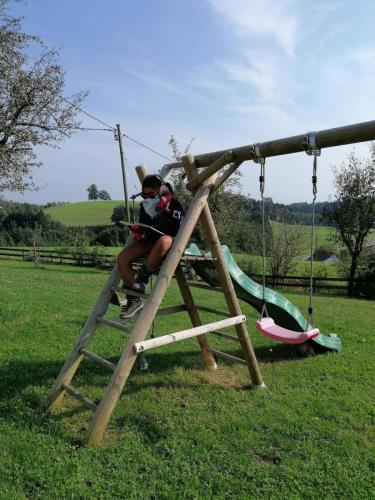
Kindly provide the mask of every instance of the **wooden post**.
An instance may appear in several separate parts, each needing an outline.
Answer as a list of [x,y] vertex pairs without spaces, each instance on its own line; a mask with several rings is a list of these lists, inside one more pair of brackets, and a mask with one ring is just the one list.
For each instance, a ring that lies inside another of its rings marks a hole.
[[96,445],[100,442],[125,384],[129,376],[137,356],[132,350],[135,343],[144,340],[155,316],[191,235],[209,195],[212,183],[207,182],[198,188],[183,222],[159,274],[148,301],[139,316],[135,324],[127,346],[124,350],[113,375],[88,430],[86,441],[92,445]]
[[237,170],[242,163],[243,162],[235,162],[229,167],[228,168],[216,181],[211,192],[211,196],[217,189],[219,189],[224,182]]
[[187,188],[192,191],[196,189],[200,184],[217,172],[226,165],[232,160],[232,151],[227,151],[204,170],[200,173],[193,177],[187,184]]
[[[186,306],[187,311],[189,315],[192,324],[195,328],[203,324],[202,323],[191,292],[188,285],[182,269],[181,264],[179,264],[176,269],[175,273],[175,277],[180,289],[181,294]],[[209,348],[206,336],[202,335],[197,337],[198,342],[202,351],[206,366],[208,369],[213,371],[217,369],[216,361]]]
[[[225,298],[230,312],[232,316],[237,316],[241,314],[241,310],[233,285],[230,275],[226,267],[224,255],[221,246],[208,204],[206,202],[200,217],[213,257],[215,257],[215,263],[221,287],[223,288]],[[253,348],[247,330],[246,324],[243,323],[235,326],[237,334],[242,346],[250,375],[253,382],[256,387],[265,387]],[[182,158],[182,161],[189,180],[193,178],[196,174],[197,170],[193,157],[189,155]]]
[[123,149],[122,138],[122,134],[120,126],[120,124],[116,124],[117,133],[117,137],[119,145],[120,156],[122,175],[125,201],[125,205],[127,213],[128,220],[130,221],[130,216],[129,201],[127,183],[126,171],[124,154]]
[[148,174],[146,167],[143,165],[139,165],[135,167],[135,169],[141,184],[142,184],[144,179]]
[[69,385],[83,357],[81,352],[89,343],[99,325],[97,321],[97,317],[104,314],[108,304],[112,292],[111,287],[118,284],[120,280],[120,275],[117,264],[115,265],[104,287],[94,308],[82,329],[79,337],[70,356],[64,365],[47,399],[47,411],[51,412],[58,407],[62,400],[65,392],[63,384]]

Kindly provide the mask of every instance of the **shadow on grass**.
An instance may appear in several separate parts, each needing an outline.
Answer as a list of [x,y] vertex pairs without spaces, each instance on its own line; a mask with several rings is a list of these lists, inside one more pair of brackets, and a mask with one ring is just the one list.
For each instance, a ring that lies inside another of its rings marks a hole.
[[[63,405],[55,414],[47,415],[44,408],[47,395],[60,371],[63,365],[62,359],[57,361],[23,361],[11,362],[0,367],[0,392],[2,396],[0,402],[0,418],[11,422],[22,428],[28,429],[31,427],[39,429],[42,433],[51,434],[71,444],[77,444],[76,435],[71,435],[67,429],[67,419],[87,412],[86,407]],[[126,385],[125,391],[126,395],[136,394],[150,388],[184,388],[195,389],[200,383],[210,383],[200,379],[193,383],[176,374],[176,368],[180,367],[187,370],[197,370],[204,368],[202,357],[198,348],[196,350],[181,352],[155,352],[146,357],[151,369],[145,374],[139,372],[139,365],[134,369]],[[85,394],[85,387],[89,387],[101,396],[110,378],[110,373],[103,368],[89,361],[85,360],[80,366],[73,384],[78,388],[82,387]],[[286,345],[277,345],[272,347],[272,351],[267,347],[256,348],[256,355],[259,361],[267,363],[296,358],[295,350]],[[148,421],[147,416],[143,416],[142,429],[147,429],[147,439],[152,442],[158,439],[162,431]],[[131,421],[132,416],[128,415],[116,419],[116,424],[121,428],[129,424],[133,427],[141,423]],[[232,355],[241,356],[241,351],[231,349],[227,351]],[[220,359],[220,365],[227,367],[233,363]],[[86,425],[90,420],[90,414],[83,416]],[[117,363],[117,358],[111,358],[112,363]],[[225,391],[225,386],[219,388]],[[245,385],[244,390],[250,386]]]

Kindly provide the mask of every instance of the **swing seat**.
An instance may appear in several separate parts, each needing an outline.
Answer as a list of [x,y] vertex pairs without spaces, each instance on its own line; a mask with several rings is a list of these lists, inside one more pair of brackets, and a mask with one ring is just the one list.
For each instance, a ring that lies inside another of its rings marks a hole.
[[268,317],[265,317],[261,319],[256,321],[256,328],[259,332],[268,337],[272,339],[283,343],[290,344],[301,344],[321,334],[318,328],[314,328],[309,330],[305,332],[298,332],[286,329],[276,324],[273,319]]

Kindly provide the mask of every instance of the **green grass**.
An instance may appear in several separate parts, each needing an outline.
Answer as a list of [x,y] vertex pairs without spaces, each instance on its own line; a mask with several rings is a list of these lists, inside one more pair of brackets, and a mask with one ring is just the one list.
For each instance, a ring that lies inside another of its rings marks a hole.
[[[42,407],[49,390],[71,349],[79,330],[108,275],[97,270],[58,266],[35,270],[30,263],[0,261],[0,333],[2,344],[0,352],[0,470],[1,499],[114,498],[374,498],[375,442],[374,384],[375,370],[374,302],[323,296],[315,296],[316,322],[323,332],[337,332],[343,340],[343,353],[297,359],[293,347],[274,343],[254,332],[255,311],[243,304],[267,391],[248,390],[249,378],[245,367],[220,361],[217,373],[204,371],[200,352],[194,339],[152,351],[148,356],[151,370],[147,375],[133,370],[116,410],[102,448],[81,448],[77,439],[86,430],[91,414],[67,397],[60,411],[51,416],[45,414]],[[100,398],[108,381],[108,373],[103,369],[85,360],[74,383],[93,400]],[[121,352],[126,338],[117,331],[105,329],[98,332],[91,347],[93,351],[115,361]],[[189,326],[185,315],[162,317],[156,323],[157,335]],[[194,295],[201,303],[220,308],[224,307],[222,296],[194,289]],[[240,354],[235,345],[223,340],[210,337],[210,344],[235,355]],[[308,298],[303,294],[287,293],[288,298],[305,311]],[[165,300],[165,305],[180,302],[173,283]],[[203,320],[213,320],[207,313]]]
[[103,200],[99,201],[87,201],[54,206],[44,210],[44,211],[54,219],[68,226],[83,226],[106,225],[110,225],[112,212],[115,207],[125,203],[121,200],[110,200],[106,201]]

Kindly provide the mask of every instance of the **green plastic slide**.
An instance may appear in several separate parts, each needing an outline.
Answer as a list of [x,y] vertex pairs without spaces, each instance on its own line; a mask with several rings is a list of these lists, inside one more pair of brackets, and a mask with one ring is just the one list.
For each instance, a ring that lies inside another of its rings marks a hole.
[[[265,294],[268,314],[279,325],[287,329],[300,332],[306,330],[307,321],[298,309],[287,299],[281,294],[266,287]],[[251,279],[239,268],[227,246],[222,246],[226,265],[231,277],[237,296],[251,305],[260,313],[262,308],[263,287]],[[191,265],[195,272],[206,282],[213,286],[220,286],[218,276],[213,261],[209,259],[205,260],[191,260]],[[342,350],[342,344],[339,337],[320,334],[310,341],[318,344],[327,350],[331,350],[339,352]],[[196,244],[192,244],[185,250],[185,255],[190,256],[200,256],[211,257],[210,253],[204,254],[204,256]]]

